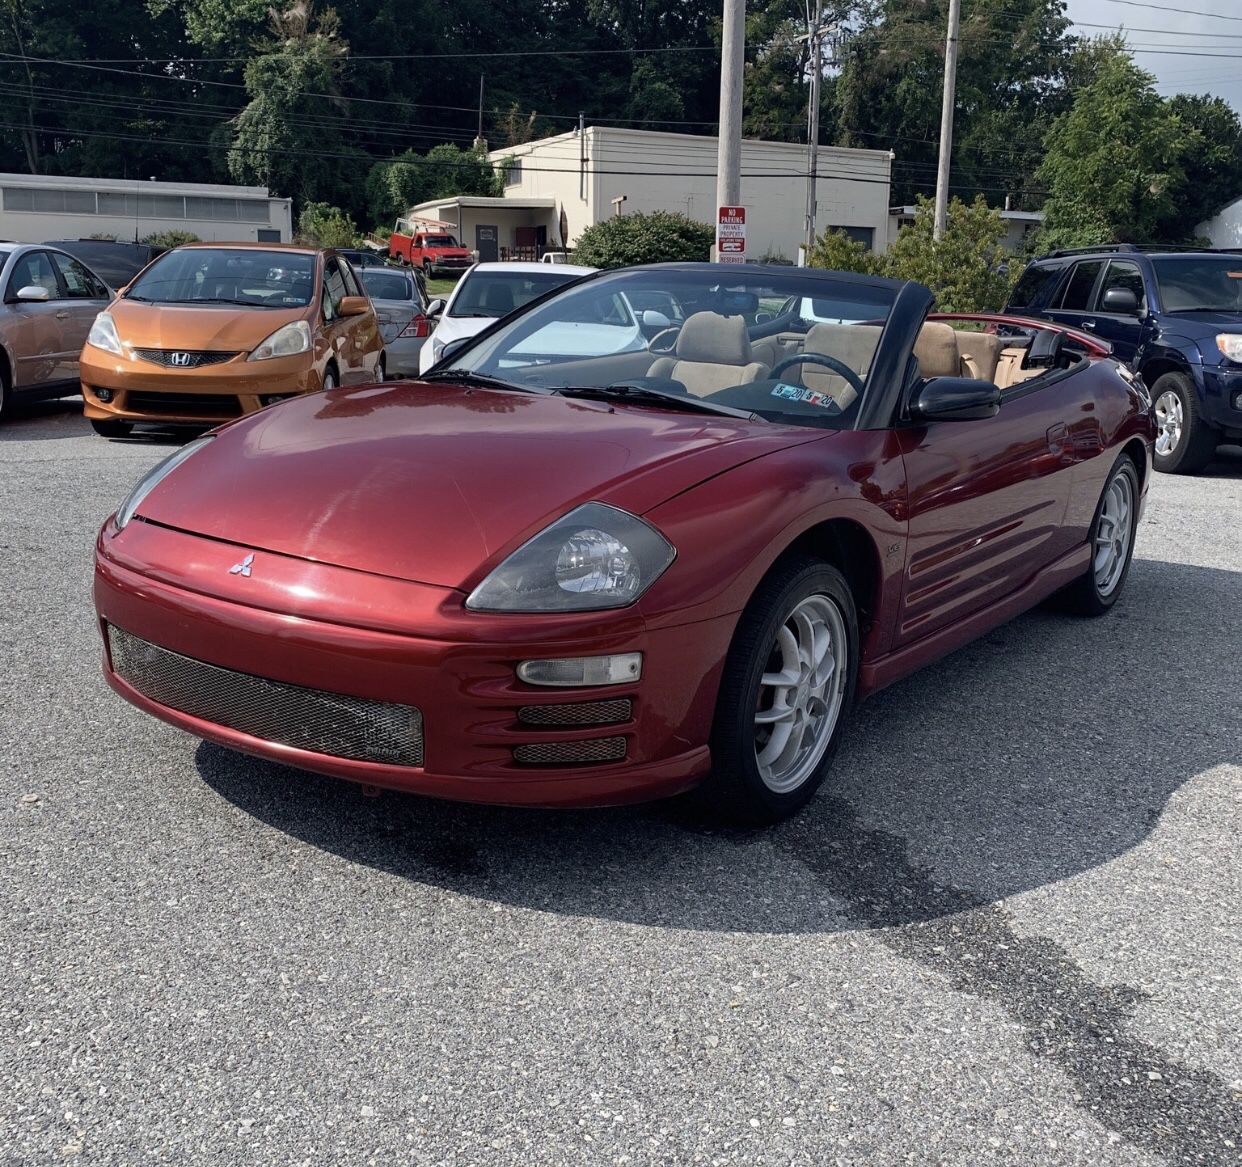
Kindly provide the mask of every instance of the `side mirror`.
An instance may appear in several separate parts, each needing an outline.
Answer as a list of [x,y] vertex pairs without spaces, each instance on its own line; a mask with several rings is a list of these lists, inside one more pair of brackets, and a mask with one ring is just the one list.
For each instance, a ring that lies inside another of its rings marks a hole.
[[1132,289],[1121,287],[1113,287],[1106,290],[1103,296],[1100,311],[1107,313],[1125,315],[1133,315],[1137,313],[1139,305],[1137,297]]
[[442,298],[437,298],[430,301],[424,313],[429,317],[437,317],[442,314],[446,306],[446,301]]
[[36,285],[28,285],[19,289],[16,296],[17,300],[31,302],[47,302],[52,298],[47,288]]
[[347,295],[339,302],[338,315],[342,317],[351,317],[363,315],[370,310],[371,306],[367,297]]
[[465,347],[474,337],[460,337],[447,342],[440,351],[439,361],[444,361],[455,355]]
[[946,376],[933,378],[923,383],[911,406],[911,416],[917,420],[973,420],[991,418],[1000,410],[1001,391],[994,383],[971,378]]
[[656,310],[647,309],[643,311],[641,318],[641,327],[654,331],[661,331],[672,327],[672,321],[667,315]]

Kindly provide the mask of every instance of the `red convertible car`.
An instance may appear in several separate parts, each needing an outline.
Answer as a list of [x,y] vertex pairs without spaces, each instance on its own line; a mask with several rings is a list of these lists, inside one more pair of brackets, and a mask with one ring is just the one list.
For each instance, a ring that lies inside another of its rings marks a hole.
[[716,811],[743,822],[771,822],[802,807],[826,776],[852,704],[1052,595],[1085,614],[1106,613],[1123,589],[1151,467],[1154,425],[1148,392],[1096,338],[1039,320],[931,315],[932,293],[919,284],[811,270],[690,263],[605,272],[543,297],[450,352],[423,380],[334,389],[277,404],[185,445],[143,479],[98,535],[95,593],[110,685],[137,707],[208,740],[288,764],[369,784],[455,799],[538,805],[614,804],[696,788]]

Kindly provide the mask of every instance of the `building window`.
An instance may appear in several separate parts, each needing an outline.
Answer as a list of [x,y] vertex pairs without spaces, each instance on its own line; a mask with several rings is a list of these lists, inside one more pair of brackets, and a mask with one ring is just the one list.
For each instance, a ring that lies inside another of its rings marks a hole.
[[47,189],[21,187],[3,189],[3,203],[5,211],[18,211],[46,213],[96,214],[96,197],[94,192],[86,191]]
[[507,187],[519,185],[522,180],[522,160],[518,157],[513,157],[506,160],[504,164],[504,185]]
[[46,189],[34,187],[3,187],[2,192],[3,210],[11,212],[54,213],[182,220],[187,219],[270,224],[270,202],[260,198],[188,197],[156,193]]
[[859,227],[840,225],[831,225],[828,230],[841,232],[851,239],[861,243],[870,251],[874,246],[874,229],[869,227]]

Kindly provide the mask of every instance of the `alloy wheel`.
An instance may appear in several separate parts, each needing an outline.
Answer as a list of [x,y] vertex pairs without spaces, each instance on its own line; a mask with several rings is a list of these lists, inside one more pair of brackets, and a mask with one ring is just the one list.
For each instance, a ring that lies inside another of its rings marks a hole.
[[781,795],[797,789],[813,773],[823,757],[841,713],[849,674],[849,644],[844,619],[838,605],[827,595],[816,594],[799,601],[780,626],[761,680],[754,720],[756,762],[761,779],[770,790]]
[[1125,570],[1133,531],[1134,493],[1131,478],[1123,472],[1117,472],[1107,488],[1102,504],[1096,530],[1093,566],[1096,585],[1101,596],[1107,597],[1115,590]]
[[1155,413],[1158,429],[1155,446],[1156,453],[1162,457],[1171,454],[1177,447],[1180,442],[1184,426],[1183,407],[1179,394],[1171,390],[1165,390],[1158,398],[1155,404]]

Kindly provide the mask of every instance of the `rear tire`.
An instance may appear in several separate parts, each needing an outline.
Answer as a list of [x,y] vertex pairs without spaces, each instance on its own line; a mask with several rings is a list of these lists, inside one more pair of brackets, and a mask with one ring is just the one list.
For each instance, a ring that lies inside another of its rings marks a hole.
[[106,438],[123,438],[130,435],[134,427],[132,423],[119,420],[103,419],[92,419],[90,423],[95,433]]
[[0,364],[0,421],[5,419],[11,400],[11,394],[7,370]]
[[746,827],[768,825],[795,813],[810,801],[829,771],[854,699],[859,655],[857,608],[846,580],[836,568],[809,556],[796,556],[780,562],[758,588],[741,617],[724,666],[711,739],[712,771],[696,795],[708,813]]
[[1123,590],[1131,564],[1137,527],[1139,499],[1139,475],[1134,463],[1128,454],[1122,454],[1116,461],[1105,485],[1089,532],[1088,543],[1091,550],[1091,562],[1086,572],[1061,592],[1057,598],[1062,609],[1083,616],[1099,616],[1109,611]]
[[1169,372],[1156,379],[1152,392],[1158,426],[1154,464],[1156,470],[1166,473],[1192,473],[1201,469],[1212,460],[1220,440],[1219,434],[1202,418],[1191,378],[1181,373]]
[[424,261],[422,265],[422,269],[425,280],[430,280],[433,276],[433,271],[431,263],[428,261]]

